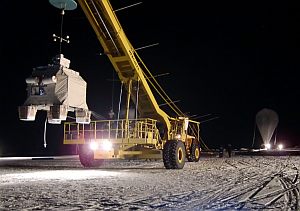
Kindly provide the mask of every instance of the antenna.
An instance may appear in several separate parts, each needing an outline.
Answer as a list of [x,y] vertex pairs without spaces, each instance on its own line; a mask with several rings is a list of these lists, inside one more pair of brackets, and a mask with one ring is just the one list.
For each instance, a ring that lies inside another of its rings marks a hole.
[[61,19],[60,32],[60,36],[58,36],[55,34],[53,34],[54,41],[60,40],[59,41],[59,54],[61,54],[62,48],[62,43],[63,41],[67,43],[69,43],[69,36],[65,36],[67,37],[63,38],[63,19],[65,12],[65,10],[73,10],[77,8],[77,3],[73,0],[49,0],[49,3],[53,6],[61,10]]
[[127,6],[114,10],[114,12],[115,12],[126,9],[130,7],[135,6],[142,3],[143,2],[140,2]]

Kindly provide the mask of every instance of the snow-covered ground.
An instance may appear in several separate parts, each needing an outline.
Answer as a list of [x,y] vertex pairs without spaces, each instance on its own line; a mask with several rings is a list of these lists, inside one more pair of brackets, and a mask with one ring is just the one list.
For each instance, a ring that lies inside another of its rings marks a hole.
[[281,156],[277,157],[265,156],[235,156],[230,158],[202,157],[198,163],[186,163],[183,170],[165,170],[162,161],[107,161],[102,167],[89,169],[81,167],[77,157],[64,157],[60,159],[56,158],[52,160],[35,160],[20,158],[14,160],[0,157],[0,210],[116,210],[234,210],[238,209],[245,210],[299,210],[299,184],[298,171],[300,163],[300,157],[294,156]]

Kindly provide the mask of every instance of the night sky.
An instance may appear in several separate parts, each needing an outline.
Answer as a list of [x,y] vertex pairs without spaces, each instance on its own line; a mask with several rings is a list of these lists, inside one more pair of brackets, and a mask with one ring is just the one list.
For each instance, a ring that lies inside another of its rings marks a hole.
[[[299,146],[300,130],[299,96],[300,92],[297,73],[300,68],[300,40],[300,7],[294,3],[287,1],[249,1],[245,2],[211,1],[207,2],[191,1],[153,1],[145,0],[142,4],[116,13],[123,28],[133,46],[137,48],[156,43],[160,45],[137,51],[153,75],[170,73],[157,79],[172,100],[179,100],[177,106],[189,115],[206,116],[195,120],[203,121],[201,135],[206,145],[212,148],[228,143],[236,147],[251,147],[255,126],[255,114],[263,108],[270,108],[277,112],[279,117],[279,124],[277,128],[277,141],[282,141],[288,146]],[[47,65],[59,51],[58,43],[52,41],[52,33],[59,34],[60,28],[60,11],[52,6],[47,0],[39,1],[33,0],[17,1],[3,0],[1,16],[1,111],[0,155],[51,154],[61,154],[73,149],[62,145],[63,125],[47,125],[47,148],[43,149],[43,139],[45,112],[38,112],[35,122],[23,122],[18,119],[17,107],[26,101],[26,87],[25,78],[29,77],[33,67]],[[107,57],[99,55],[103,50],[79,5],[75,11],[65,11],[63,34],[70,36],[71,43],[62,45],[62,54],[71,61],[71,69],[78,71],[87,82],[87,103],[90,109],[106,117],[112,105],[112,97],[116,113],[119,90],[119,84],[110,80],[117,77]],[[111,0],[112,7],[116,9],[139,2],[131,0],[125,1]],[[256,143],[259,147],[260,138],[257,133]],[[204,121],[215,117],[219,117],[211,121]]]

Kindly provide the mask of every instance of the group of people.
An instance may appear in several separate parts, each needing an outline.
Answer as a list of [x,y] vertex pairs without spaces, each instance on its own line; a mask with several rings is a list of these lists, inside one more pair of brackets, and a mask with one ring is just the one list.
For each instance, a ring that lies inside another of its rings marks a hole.
[[228,157],[231,157],[232,155],[232,148],[231,144],[227,144],[225,147],[225,148],[222,146],[220,147],[219,152],[219,157],[223,157],[225,152],[229,153],[228,154]]

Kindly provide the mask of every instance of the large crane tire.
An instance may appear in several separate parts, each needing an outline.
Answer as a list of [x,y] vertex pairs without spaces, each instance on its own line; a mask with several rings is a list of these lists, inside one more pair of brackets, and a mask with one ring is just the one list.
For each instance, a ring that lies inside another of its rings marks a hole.
[[93,150],[89,148],[89,145],[85,144],[81,144],[83,145],[79,145],[79,159],[81,163],[84,167],[94,167],[98,165],[100,165],[100,160],[95,160],[94,158],[94,154]]
[[201,152],[199,144],[196,140],[193,140],[192,142],[190,151],[191,153],[187,158],[189,162],[198,162],[200,158],[200,150]]
[[181,169],[183,168],[185,164],[185,160],[186,154],[185,147],[182,141],[178,140],[169,140],[171,141],[167,141],[164,147],[163,152],[163,159],[164,165],[166,169]]
[[169,155],[170,157],[169,153],[170,155],[169,150],[170,152],[171,141],[167,141],[164,145],[163,152],[163,162],[166,169],[171,169],[172,166],[171,165]]

